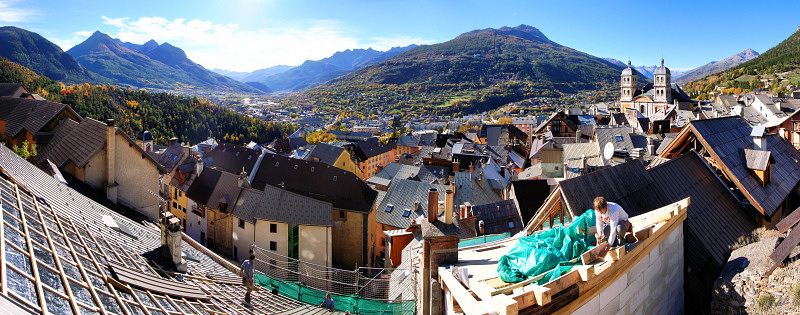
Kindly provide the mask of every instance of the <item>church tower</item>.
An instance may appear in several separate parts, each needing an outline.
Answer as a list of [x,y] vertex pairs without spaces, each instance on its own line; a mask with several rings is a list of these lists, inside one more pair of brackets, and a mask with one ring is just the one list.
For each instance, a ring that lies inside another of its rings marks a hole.
[[629,60],[628,63],[628,67],[624,69],[621,74],[621,96],[620,101],[632,101],[635,92],[638,88],[638,76],[636,70],[633,69]]
[[662,57],[661,62],[661,66],[655,69],[654,74],[654,102],[659,103],[672,103],[673,99],[671,93],[671,78],[670,70],[664,66],[664,60]]

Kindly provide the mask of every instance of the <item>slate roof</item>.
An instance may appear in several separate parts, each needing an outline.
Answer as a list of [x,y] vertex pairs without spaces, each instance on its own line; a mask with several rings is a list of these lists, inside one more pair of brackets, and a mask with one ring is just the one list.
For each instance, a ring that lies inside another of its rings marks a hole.
[[744,149],[745,157],[747,168],[755,170],[765,171],[771,159],[771,155],[770,151],[760,150]]
[[[92,157],[103,149],[106,145],[106,124],[90,118],[87,118],[78,123],[70,119],[63,120],[53,131],[54,135],[48,144],[42,150],[38,152],[37,158],[50,160],[59,167],[63,167],[69,159],[80,168],[84,167]],[[116,134],[122,136],[128,141],[131,146],[136,148],[144,157],[162,172],[166,170],[150,155],[133,142],[133,140],[120,130],[116,128]]]
[[563,163],[566,164],[565,174],[565,178],[571,178],[582,175],[580,170],[583,166],[583,158],[586,158],[586,166],[601,166],[605,165],[601,152],[597,142],[591,142],[589,143],[580,143],[564,144],[563,157]]
[[390,143],[386,144],[382,143],[377,137],[373,137],[368,139],[356,142],[356,144],[354,147],[354,152],[357,159],[361,161],[365,161],[372,157],[379,156],[388,152],[394,149],[394,145]]
[[341,131],[339,131],[341,130],[332,130],[328,131],[328,132],[338,137],[336,138],[342,140],[349,139],[355,139],[359,138],[362,139],[366,139],[372,137],[373,137],[372,133],[366,132]]
[[607,126],[598,126],[595,131],[597,141],[598,145],[601,150],[605,147],[606,143],[612,143],[615,150],[624,150],[630,153],[634,147],[635,148],[631,139],[630,134],[632,131],[630,126],[622,125],[611,125]]
[[23,129],[33,134],[37,133],[60,114],[64,111],[69,112],[80,119],[80,117],[70,106],[63,104],[46,101],[8,97],[0,97],[0,120],[5,120],[7,129],[3,133],[10,137],[16,137]]
[[[438,201],[445,201],[446,195],[446,190],[450,188],[445,185],[439,185],[404,179],[394,179],[383,199],[375,210],[375,214],[376,222],[387,225],[399,228],[406,228],[410,225],[412,221],[418,217],[424,217],[427,210],[428,195],[430,188],[436,188],[438,191]],[[405,209],[411,210],[407,218],[403,216]],[[393,207],[388,213],[386,209],[390,203]],[[419,208],[415,208],[415,202],[419,202]],[[457,205],[454,197],[454,206]]]
[[449,168],[444,167],[440,167],[428,165],[424,165],[419,167],[419,171],[413,179],[429,183],[435,183],[444,178],[447,178],[449,175]]
[[[687,221],[687,263],[693,264],[698,271],[711,257],[718,266],[726,262],[729,247],[736,243],[740,236],[748,234],[756,228],[755,220],[751,214],[744,210],[738,201],[700,156],[694,150],[646,171],[640,161],[635,160],[579,177],[560,182],[562,198],[569,206],[574,215],[580,215],[585,211],[593,208],[592,201],[597,196],[604,196],[607,200],[620,204],[630,216],[642,214],[688,197],[691,197]],[[697,248],[705,248],[711,256],[705,258]]]
[[455,191],[454,202],[455,205],[460,205],[469,202],[473,205],[480,205],[492,203],[502,200],[502,197],[496,192],[492,188],[491,180],[486,179],[480,180],[480,173],[485,171],[476,168],[473,173],[467,172],[456,172],[454,178]]
[[203,159],[206,166],[213,166],[234,174],[240,174],[243,170],[249,173],[251,173],[262,151],[247,148],[242,146],[226,143],[221,143],[203,157]]
[[0,96],[4,96],[18,98],[22,97],[28,93],[21,84],[15,83],[0,83]]
[[611,113],[610,115],[612,116],[615,124],[617,125],[621,125],[625,124],[629,125],[629,123],[625,114],[623,113]]
[[391,180],[396,178],[399,179],[409,179],[417,175],[420,171],[420,167],[401,164],[393,162],[388,164],[379,172],[375,176],[375,177],[387,179]]
[[234,209],[232,215],[254,224],[257,219],[287,223],[291,227],[300,225],[333,226],[333,213],[331,204],[284,190],[279,188],[267,185],[263,191],[246,188],[241,193]]
[[184,156],[184,149],[182,144],[178,143],[174,143],[174,144],[166,148],[164,152],[159,155],[157,161],[168,173],[173,171],[183,160]]
[[308,159],[315,158],[319,159],[320,162],[330,165],[334,165],[337,160],[341,154],[345,149],[341,147],[335,146],[325,143],[318,143],[311,151],[307,156]]
[[753,128],[742,118],[737,116],[694,121],[690,123],[690,129],[685,129],[680,133],[691,132],[700,137],[708,144],[707,149],[713,152],[726,167],[729,178],[735,178],[734,182],[738,188],[746,192],[748,199],[766,216],[771,217],[800,181],[800,153],[787,141],[776,135],[770,135],[765,137],[768,149],[774,161],[770,182],[764,187],[753,173],[748,170],[744,150],[753,148],[753,139],[749,136]]
[[377,193],[354,174],[320,162],[298,160],[269,153],[265,153],[264,157],[251,184],[254,189],[262,190],[268,185],[281,187],[289,191],[319,200],[332,203],[334,209],[353,211],[365,213],[369,213],[372,209]]
[[204,167],[203,171],[195,180],[186,192],[187,197],[198,203],[214,209],[219,208],[220,203],[227,203],[229,206],[227,211],[231,211],[240,193],[241,189],[239,186],[239,175],[230,173],[213,167]]
[[521,231],[523,224],[518,210],[513,200],[503,200],[497,202],[473,207],[473,214],[477,216],[479,220],[484,221],[484,235],[495,234],[499,234],[509,232],[512,236]]
[[418,147],[420,144],[420,136],[418,135],[412,135],[408,134],[410,135],[402,135],[398,141],[397,144],[399,146],[414,147]]

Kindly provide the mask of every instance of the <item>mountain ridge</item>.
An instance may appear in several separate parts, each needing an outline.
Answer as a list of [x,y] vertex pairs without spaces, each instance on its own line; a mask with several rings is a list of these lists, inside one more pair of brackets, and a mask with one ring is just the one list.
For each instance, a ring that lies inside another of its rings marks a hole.
[[158,44],[155,40],[150,40],[141,45],[130,43],[125,43],[96,30],[91,36],[81,43],[66,51],[88,69],[109,78],[115,84],[129,85],[135,87],[153,88],[170,90],[177,89],[197,89],[235,91],[253,93],[261,93],[257,89],[219,74],[210,71],[189,59],[183,50],[168,43]]
[[743,51],[718,61],[712,61],[704,65],[685,72],[678,78],[677,82],[681,83],[693,81],[704,77],[713,74],[726,70],[757,57],[760,54],[750,48],[748,48]]

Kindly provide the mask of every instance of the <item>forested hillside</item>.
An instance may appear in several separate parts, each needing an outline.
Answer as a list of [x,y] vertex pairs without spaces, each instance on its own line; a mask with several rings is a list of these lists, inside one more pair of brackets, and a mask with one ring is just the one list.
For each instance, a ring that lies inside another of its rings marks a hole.
[[0,83],[20,83],[31,92],[40,94],[49,100],[69,105],[82,116],[102,120],[113,117],[120,128],[129,134],[134,134],[140,130],[146,129],[152,132],[158,144],[166,144],[169,138],[178,137],[181,142],[195,143],[206,140],[210,136],[229,143],[242,144],[252,141],[259,143],[271,141],[280,136],[293,132],[294,126],[267,122],[242,115],[194,97],[185,97],[164,93],[156,93],[120,88],[113,86],[84,85],[68,86],[49,79],[6,59],[0,58]]

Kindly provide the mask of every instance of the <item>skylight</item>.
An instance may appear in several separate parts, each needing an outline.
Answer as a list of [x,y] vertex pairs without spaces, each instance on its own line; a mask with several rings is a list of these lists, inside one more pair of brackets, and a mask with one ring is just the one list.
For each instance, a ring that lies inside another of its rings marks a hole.
[[393,205],[392,204],[388,204],[385,209],[386,212],[391,212],[393,208]]
[[409,217],[411,210],[407,208],[408,209],[405,209],[402,215],[404,217]]
[[615,141],[617,142],[621,142],[623,141],[623,137],[621,135],[617,135],[616,137],[615,135]]

